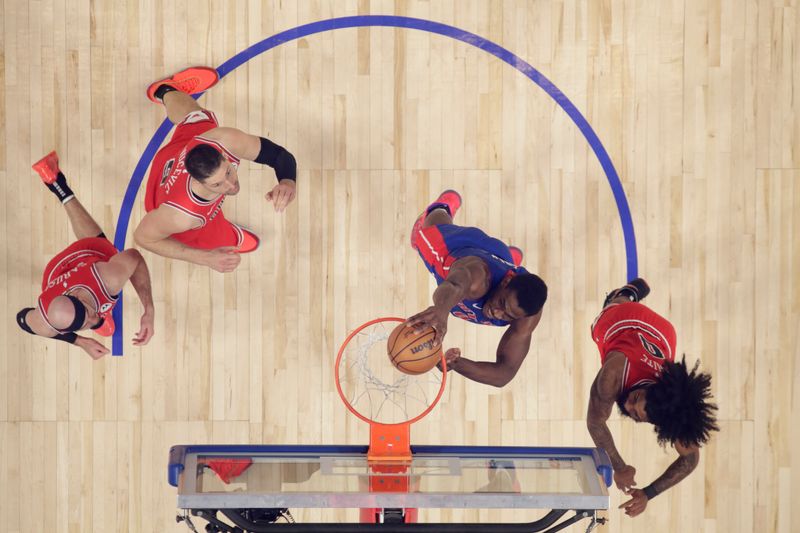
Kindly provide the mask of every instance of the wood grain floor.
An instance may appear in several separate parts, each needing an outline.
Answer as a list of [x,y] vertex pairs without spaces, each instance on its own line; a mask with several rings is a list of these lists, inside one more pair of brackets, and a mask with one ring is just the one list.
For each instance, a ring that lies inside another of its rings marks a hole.
[[[440,406],[412,431],[418,444],[513,445],[590,445],[584,421],[589,387],[600,361],[587,331],[606,291],[624,282],[626,261],[620,222],[604,173],[580,131],[547,94],[514,69],[472,46],[421,31],[369,28],[328,31],[281,45],[232,73],[200,101],[226,124],[272,138],[295,153],[300,167],[298,200],[280,216],[262,198],[275,178],[257,164],[243,164],[241,194],[225,202],[226,216],[262,234],[263,246],[229,276],[148,254],[156,305],[156,338],[143,350],[129,345],[139,312],[133,290],[125,292],[126,355],[94,362],[75,348],[26,336],[13,324],[16,311],[34,303],[42,268],[72,238],[62,209],[29,169],[32,162],[55,147],[76,193],[109,234],[113,233],[129,176],[164,113],[143,96],[149,81],[191,64],[219,65],[240,50],[282,30],[330,17],[363,14],[396,14],[443,22],[478,34],[511,50],[550,78],[587,118],[611,156],[624,185],[636,230],[640,272],[654,288],[648,304],[674,321],[680,352],[712,372],[722,430],[702,454],[700,466],[688,480],[651,503],[645,516],[632,520],[613,510],[603,531],[800,532],[800,455],[792,444],[800,439],[800,11],[797,0],[378,1],[224,1],[6,0],[0,4],[0,184],[2,195],[0,276],[0,515],[6,532],[183,531],[175,522],[175,491],[166,483],[167,450],[176,443],[367,443],[367,427],[346,413],[333,387],[332,361],[347,331],[376,316],[410,315],[428,303],[433,283],[406,241],[414,217],[442,188],[457,188],[465,199],[457,219],[525,249],[527,266],[547,280],[551,296],[528,357],[516,379],[501,391],[454,378]],[[637,468],[640,484],[647,484],[672,461],[672,451],[659,449],[650,429],[614,417],[611,426],[623,456]],[[471,358],[491,359],[501,332],[451,320],[447,342]],[[139,198],[130,220],[133,228],[144,212]],[[625,501],[614,489],[612,506]]]

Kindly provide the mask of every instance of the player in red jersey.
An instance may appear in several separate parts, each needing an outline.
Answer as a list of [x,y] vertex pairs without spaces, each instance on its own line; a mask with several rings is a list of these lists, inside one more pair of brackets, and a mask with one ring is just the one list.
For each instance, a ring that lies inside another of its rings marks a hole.
[[118,294],[129,279],[144,306],[140,329],[132,340],[134,345],[146,345],[153,334],[154,312],[149,273],[142,255],[135,249],[127,249],[120,253],[106,237],[99,226],[83,207],[68,185],[64,174],[60,172],[56,153],[52,152],[32,166],[50,190],[59,198],[69,218],[71,226],[78,239],[49,262],[43,274],[42,289],[36,308],[24,308],[17,315],[17,325],[28,333],[67,342],[79,346],[95,360],[109,353],[104,345],[94,339],[77,335],[76,331],[90,329],[103,336],[110,336],[115,331],[111,313],[118,300]]
[[169,119],[177,126],[170,141],[154,156],[145,193],[145,215],[133,235],[137,244],[159,255],[205,265],[221,272],[234,271],[241,259],[239,254],[254,251],[261,241],[253,232],[226,220],[221,208],[225,197],[239,193],[238,167],[241,158],[268,165],[275,170],[278,182],[266,195],[266,199],[272,202],[276,211],[281,212],[295,198],[296,162],[291,153],[268,139],[248,134],[234,128],[220,127],[214,114],[201,108],[190,95],[202,92],[215,85],[219,78],[215,70],[207,67],[193,67],[151,84],[146,93],[152,101],[163,103]]
[[[711,432],[718,431],[715,415],[716,405],[711,402],[711,376],[698,370],[699,362],[689,371],[684,358],[675,363],[676,334],[673,326],[665,319],[638,302],[649,294],[650,288],[643,279],[638,278],[609,294],[600,313],[591,328],[592,337],[600,350],[602,366],[592,385],[587,416],[587,426],[595,445],[608,451],[612,464],[616,486],[632,497],[620,506],[631,517],[644,511],[649,500],[673,486],[690,474],[698,464],[700,447],[709,440]],[[679,456],[661,476],[643,489],[635,488],[635,467],[625,463],[617,450],[606,423],[616,402],[623,415],[636,421],[654,424],[659,445],[672,444]]]

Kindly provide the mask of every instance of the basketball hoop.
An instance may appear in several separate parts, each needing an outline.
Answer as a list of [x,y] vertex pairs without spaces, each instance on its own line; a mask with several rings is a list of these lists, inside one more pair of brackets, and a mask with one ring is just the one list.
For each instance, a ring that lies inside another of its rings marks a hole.
[[350,412],[370,425],[370,443],[368,457],[369,461],[378,461],[383,465],[390,463],[406,464],[411,461],[410,438],[410,426],[424,417],[432,410],[442,396],[446,383],[447,370],[444,354],[441,358],[442,372],[432,370],[422,375],[414,376],[399,372],[390,362],[387,355],[386,342],[392,330],[406,319],[394,317],[385,317],[371,320],[350,333],[340,347],[335,364],[335,375],[337,391]]

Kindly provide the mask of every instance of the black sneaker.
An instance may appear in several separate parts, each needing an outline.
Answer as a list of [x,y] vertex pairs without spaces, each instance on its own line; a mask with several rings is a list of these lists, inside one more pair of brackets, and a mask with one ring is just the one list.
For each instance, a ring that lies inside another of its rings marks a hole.
[[607,296],[602,307],[605,307],[614,299],[620,296],[625,296],[632,302],[639,302],[649,295],[650,291],[650,287],[644,279],[640,278],[636,278],[630,281],[624,286],[610,292]]

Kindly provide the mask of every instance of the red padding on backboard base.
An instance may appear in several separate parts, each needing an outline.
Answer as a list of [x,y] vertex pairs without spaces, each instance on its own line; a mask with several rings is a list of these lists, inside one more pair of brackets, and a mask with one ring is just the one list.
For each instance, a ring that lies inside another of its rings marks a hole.
[[203,462],[215,472],[220,479],[227,485],[234,479],[240,475],[252,464],[252,460],[248,458],[221,458],[217,459],[207,459]]

